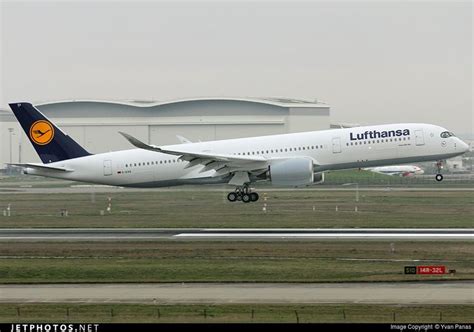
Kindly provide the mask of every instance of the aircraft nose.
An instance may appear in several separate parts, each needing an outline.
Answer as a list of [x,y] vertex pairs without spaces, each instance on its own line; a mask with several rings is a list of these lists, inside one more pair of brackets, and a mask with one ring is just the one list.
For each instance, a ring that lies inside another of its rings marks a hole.
[[460,150],[464,152],[468,152],[470,150],[469,145],[464,142],[465,141],[459,140],[459,142]]

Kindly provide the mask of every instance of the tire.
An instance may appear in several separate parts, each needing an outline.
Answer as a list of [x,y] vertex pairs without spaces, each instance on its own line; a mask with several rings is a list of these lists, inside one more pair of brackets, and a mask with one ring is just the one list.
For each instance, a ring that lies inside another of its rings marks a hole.
[[237,199],[237,194],[234,192],[232,192],[227,195],[227,199],[231,202],[235,202]]
[[259,197],[258,193],[254,192],[252,193],[250,193],[250,197],[252,202],[254,202],[258,201]]
[[437,174],[435,177],[436,181],[440,182],[441,181],[443,180],[443,175],[441,174]]
[[249,194],[243,194],[241,198],[242,198],[242,202],[247,203],[251,202],[251,198]]

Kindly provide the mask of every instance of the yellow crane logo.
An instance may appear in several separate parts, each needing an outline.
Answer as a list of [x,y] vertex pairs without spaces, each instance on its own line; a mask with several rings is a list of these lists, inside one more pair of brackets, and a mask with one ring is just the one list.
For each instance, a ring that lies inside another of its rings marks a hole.
[[30,128],[30,130],[29,134],[32,141],[36,144],[41,145],[45,145],[51,142],[51,141],[54,137],[54,129],[53,125],[49,122],[44,120],[39,120],[35,122],[34,122]]

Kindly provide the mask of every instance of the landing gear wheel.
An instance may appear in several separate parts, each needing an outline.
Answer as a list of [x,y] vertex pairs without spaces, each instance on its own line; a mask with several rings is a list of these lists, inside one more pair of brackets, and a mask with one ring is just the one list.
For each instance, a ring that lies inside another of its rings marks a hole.
[[443,180],[443,175],[441,174],[437,174],[435,177],[436,181],[440,182],[441,181]]
[[248,194],[243,194],[241,198],[242,198],[242,202],[247,203],[251,202],[251,196]]
[[227,195],[227,199],[231,202],[235,202],[237,200],[238,196],[235,192],[232,192]]
[[259,197],[258,193],[254,192],[252,192],[251,194],[250,192],[250,197],[252,202],[254,202],[258,201]]

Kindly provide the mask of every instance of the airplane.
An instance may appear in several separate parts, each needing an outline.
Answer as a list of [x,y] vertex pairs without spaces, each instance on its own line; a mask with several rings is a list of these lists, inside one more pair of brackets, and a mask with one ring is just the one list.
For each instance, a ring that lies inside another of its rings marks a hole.
[[[260,197],[249,185],[255,181],[268,181],[277,186],[301,187],[323,182],[325,171],[383,166],[405,163],[442,160],[463,154],[468,150],[468,145],[444,128],[432,124],[412,123],[402,123],[285,134],[192,143],[185,139],[181,139],[181,144],[158,146],[145,143],[126,133],[120,132],[136,149],[95,154],[91,154],[55,125],[29,102],[10,103],[12,110],[43,163],[30,163],[10,164],[22,167],[25,174],[124,187],[164,187],[189,184],[212,184],[225,183],[237,188],[226,196],[229,201],[256,202]],[[443,177],[439,170],[435,180],[442,181]]]
[[413,165],[395,165],[391,166],[386,166],[367,168],[363,168],[363,170],[366,170],[381,174],[383,174],[393,176],[395,175],[403,177],[407,177],[415,175],[420,175],[424,174],[424,170],[417,166]]

